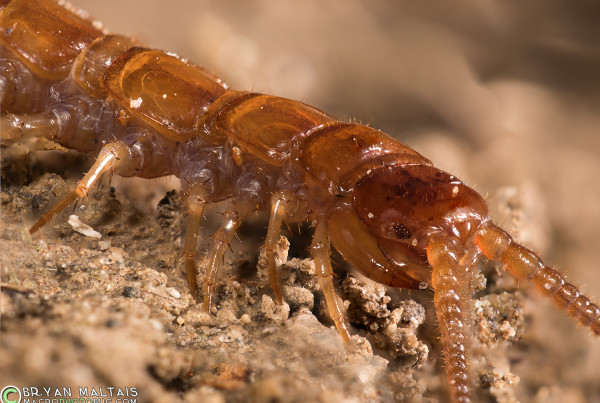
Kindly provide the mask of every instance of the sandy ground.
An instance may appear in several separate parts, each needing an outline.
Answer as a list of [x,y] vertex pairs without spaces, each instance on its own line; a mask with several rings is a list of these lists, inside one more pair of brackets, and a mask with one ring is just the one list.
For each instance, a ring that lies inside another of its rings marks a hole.
[[[287,234],[291,244],[288,263],[282,269],[288,304],[281,308],[274,304],[258,256],[267,223],[262,216],[244,226],[221,275],[215,315],[203,315],[187,293],[181,258],[182,232],[185,224],[176,195],[167,198],[167,191],[178,188],[177,181],[113,181],[114,191],[106,184],[74,211],[69,211],[32,238],[26,228],[79,178],[85,165],[80,155],[57,156],[16,145],[2,150],[1,259],[1,309],[0,380],[21,387],[56,387],[120,388],[137,401],[432,401],[446,401],[431,294],[385,290],[348,274],[339,260],[336,285],[347,305],[357,350],[347,351],[324,312],[322,296],[306,258],[308,226]],[[254,2],[225,6],[199,1],[178,3],[165,9],[162,2],[77,2],[113,31],[133,35],[151,45],[179,53],[217,72],[232,86],[296,98],[315,105],[343,119],[355,119],[381,129],[406,142],[489,197],[495,220],[553,264],[568,270],[569,278],[591,294],[600,295],[600,235],[597,202],[600,198],[599,90],[598,11],[592,3],[575,6],[556,1],[548,8],[534,2],[518,8],[494,2],[472,2],[448,10],[440,1],[425,5],[349,2]],[[600,402],[600,343],[532,290],[486,266],[487,288],[476,295],[473,313],[477,319],[473,374],[478,401]],[[103,236],[100,240],[76,233],[66,220],[73,212]],[[208,215],[200,246],[204,252],[220,215]]]

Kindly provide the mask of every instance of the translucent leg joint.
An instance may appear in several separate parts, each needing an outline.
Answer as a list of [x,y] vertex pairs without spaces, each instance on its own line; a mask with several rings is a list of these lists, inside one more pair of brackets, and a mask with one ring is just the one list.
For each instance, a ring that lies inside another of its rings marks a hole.
[[350,335],[345,323],[345,321],[340,304],[335,292],[333,285],[333,272],[329,257],[330,246],[325,222],[318,222],[310,249],[314,259],[317,277],[324,294],[330,316],[334,322],[337,329],[347,347],[351,347]]
[[225,220],[213,237],[213,245],[209,257],[208,265],[206,269],[203,289],[204,293],[203,310],[208,313],[210,313],[215,292],[218,273],[221,267],[225,253],[231,241],[237,230],[242,223],[243,218],[250,212],[254,210],[256,203],[254,200],[240,200],[235,201],[231,209],[225,213]]
[[103,147],[95,163],[78,184],[76,188],[68,194],[47,212],[30,228],[29,232],[33,233],[40,229],[41,227],[54,218],[63,210],[73,202],[79,198],[83,198],[87,195],[94,184],[101,178],[102,174],[121,164],[129,162],[128,158],[130,154],[129,148],[125,144],[116,142],[109,144]]
[[270,281],[277,302],[281,305],[283,301],[280,283],[278,273],[278,267],[276,259],[277,242],[279,241],[282,223],[285,216],[289,211],[293,202],[297,201],[296,196],[288,192],[276,192],[271,199],[271,210],[266,240],[265,241],[265,255],[267,262]]
[[197,199],[197,194],[193,197],[190,197],[187,202],[188,212],[188,218],[184,248],[185,262],[188,284],[192,296],[196,301],[200,302],[199,289],[197,279],[197,273],[195,261],[197,246],[197,241],[200,222],[205,205],[203,201]]
[[15,141],[22,138],[33,137],[45,137],[55,141],[59,133],[58,123],[56,117],[43,114],[21,115],[17,115],[10,113],[3,115],[0,119],[0,141],[5,142]]

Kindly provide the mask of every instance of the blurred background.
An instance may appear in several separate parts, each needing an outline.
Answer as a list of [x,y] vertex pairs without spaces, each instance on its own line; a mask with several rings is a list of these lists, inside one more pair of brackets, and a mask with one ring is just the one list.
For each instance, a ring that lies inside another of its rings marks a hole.
[[[521,2],[485,0],[453,2],[435,1],[273,1],[215,2],[196,0],[166,2],[154,0],[73,0],[112,31],[133,36],[147,45],[177,53],[215,72],[234,88],[257,91],[301,100],[344,120],[353,120],[378,128],[408,144],[432,160],[438,167],[456,174],[489,198],[497,222],[516,233],[527,246],[541,253],[546,261],[568,271],[569,278],[589,293],[600,295],[600,78],[600,3],[594,1],[536,0]],[[529,357],[530,367],[536,369],[536,362],[546,368],[537,375],[559,373],[563,382],[582,385],[598,383],[600,344],[549,305],[537,298],[534,319],[546,358]],[[528,376],[517,368],[512,369],[523,378],[522,385]]]

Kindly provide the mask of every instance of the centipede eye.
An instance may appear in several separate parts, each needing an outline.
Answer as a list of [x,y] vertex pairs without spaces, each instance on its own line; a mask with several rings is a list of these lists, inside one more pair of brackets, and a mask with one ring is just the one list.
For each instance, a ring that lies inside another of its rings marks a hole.
[[400,224],[397,224],[392,227],[398,239],[410,239],[411,235],[411,233],[404,225]]

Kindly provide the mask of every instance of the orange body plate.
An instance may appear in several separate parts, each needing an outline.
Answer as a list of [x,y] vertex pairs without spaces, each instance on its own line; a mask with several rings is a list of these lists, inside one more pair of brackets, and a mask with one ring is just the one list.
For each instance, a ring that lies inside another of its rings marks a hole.
[[0,11],[0,41],[11,50],[30,69],[37,75],[48,80],[59,80],[68,76],[74,60],[93,40],[103,34],[102,30],[94,26],[93,22],[81,11],[74,9],[66,9],[52,0],[14,0]]

